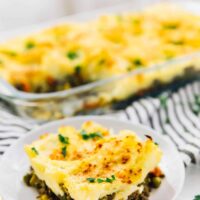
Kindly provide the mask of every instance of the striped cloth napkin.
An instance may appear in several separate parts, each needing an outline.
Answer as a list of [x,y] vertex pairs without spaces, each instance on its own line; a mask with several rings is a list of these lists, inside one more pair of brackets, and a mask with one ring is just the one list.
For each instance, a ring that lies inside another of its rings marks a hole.
[[[162,94],[158,97],[146,97],[134,102],[125,109],[117,112],[111,115],[115,117],[131,121],[135,123],[141,123],[145,125],[149,126],[158,131],[166,137],[171,140],[177,148],[186,166],[192,163],[197,163],[200,159],[200,82],[196,81],[174,91],[168,91]],[[0,110],[0,155],[2,155],[10,145],[16,142],[18,138],[22,137],[30,130],[39,125],[24,121],[24,120],[9,113],[6,106],[1,105]]]

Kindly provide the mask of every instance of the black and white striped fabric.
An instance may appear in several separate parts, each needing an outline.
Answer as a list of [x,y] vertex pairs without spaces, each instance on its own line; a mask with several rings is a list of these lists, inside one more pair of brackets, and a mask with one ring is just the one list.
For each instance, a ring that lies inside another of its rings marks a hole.
[[[195,83],[189,84],[175,92],[167,92],[161,95],[167,96],[166,105],[162,105],[161,98],[156,98],[148,97],[135,102],[124,110],[118,113],[117,112],[118,117],[135,122],[141,123],[151,127],[159,132],[169,139],[174,143],[178,150],[186,166],[187,164],[199,162],[200,158],[200,111],[196,109],[199,109],[200,109],[200,103],[196,106],[196,99],[198,96],[200,100],[200,82],[193,82]],[[194,107],[198,106],[198,108]]]
[[[200,101],[199,105],[195,105],[196,99],[199,94],[199,101],[200,99],[200,82],[197,81],[186,85],[185,87],[181,88],[175,92],[169,91],[161,95],[166,99],[163,101],[159,98],[148,97],[135,101],[124,110],[114,114],[114,117],[116,117],[127,120],[130,120],[136,123],[141,123],[145,125],[150,126],[162,134],[173,142],[177,148],[185,164],[196,163],[200,160],[200,116],[198,110],[200,108]],[[29,130],[33,129],[36,125],[26,121],[14,116],[7,111],[5,107],[1,107],[0,114],[0,154],[3,154],[10,145],[14,143],[17,139],[26,134]],[[199,106],[199,107],[195,108],[195,106]]]
[[2,155],[10,145],[17,141],[16,140],[24,135],[29,131],[37,125],[30,123],[29,123],[11,114],[2,106],[0,108],[0,155]]

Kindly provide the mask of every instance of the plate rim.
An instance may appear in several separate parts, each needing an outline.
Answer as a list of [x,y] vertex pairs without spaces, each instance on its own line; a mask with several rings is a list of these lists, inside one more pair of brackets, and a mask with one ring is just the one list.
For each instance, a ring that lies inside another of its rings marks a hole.
[[[180,178],[181,181],[180,182],[179,188],[177,188],[174,196],[172,200],[174,200],[177,198],[181,191],[183,187],[185,180],[185,167],[180,155],[180,154],[173,143],[169,140],[168,140],[158,131],[148,126],[144,125],[140,123],[137,123],[123,119],[117,118],[117,119],[112,116],[99,116],[90,115],[86,116],[80,116],[70,117],[45,123],[41,125],[39,125],[35,127],[31,130],[29,131],[23,136],[19,139],[12,145],[9,147],[0,159],[0,163],[2,163],[2,161],[6,160],[10,153],[12,153],[14,149],[19,145],[17,144],[21,142],[25,139],[32,136],[41,129],[45,129],[51,126],[58,126],[63,123],[65,123],[65,124],[69,121],[89,120],[93,120],[93,121],[102,119],[111,121],[115,123],[119,122],[119,121],[130,126],[136,126],[141,129],[147,130],[154,133],[154,135],[165,142],[172,150],[175,154],[176,158],[178,158],[181,166],[180,172],[182,176]],[[0,196],[1,198],[1,193]]]

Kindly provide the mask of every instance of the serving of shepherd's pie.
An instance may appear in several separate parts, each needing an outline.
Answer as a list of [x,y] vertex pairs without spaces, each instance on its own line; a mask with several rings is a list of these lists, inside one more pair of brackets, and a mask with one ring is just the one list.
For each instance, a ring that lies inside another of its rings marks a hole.
[[[33,92],[37,93],[58,91],[111,77],[115,75],[121,75],[140,68],[145,69],[154,64],[163,63],[173,58],[186,55],[200,50],[200,40],[199,36],[200,24],[200,17],[199,16],[171,5],[164,4],[138,12],[129,12],[102,16],[93,21],[78,23],[67,23],[55,26],[31,35],[8,41],[0,45],[0,76],[20,90],[28,92]],[[116,87],[117,93],[115,98],[126,97],[133,91],[149,88],[156,79],[163,83],[172,81],[176,76],[183,76],[185,68],[192,67],[187,65],[184,67],[178,67],[168,68],[161,72],[156,71],[148,76],[142,74],[137,78],[132,80],[126,85],[121,87],[124,83],[119,83]],[[128,87],[130,84],[134,86],[130,93]],[[193,66],[194,70],[199,70],[199,65]]]
[[128,200],[132,199],[137,200],[143,200],[147,199],[152,188],[156,188],[160,185],[163,175],[158,166],[162,156],[162,153],[158,145],[154,142],[150,136],[147,136],[145,141],[141,140],[135,133],[129,130],[123,130],[116,134],[104,127],[92,121],[87,121],[81,125],[81,129],[78,130],[70,126],[66,126],[60,127],[57,134],[48,133],[41,136],[37,141],[25,146],[25,150],[29,158],[31,165],[31,172],[24,177],[24,179],[27,185],[37,188],[40,200],[66,200],[70,199],[79,200]]

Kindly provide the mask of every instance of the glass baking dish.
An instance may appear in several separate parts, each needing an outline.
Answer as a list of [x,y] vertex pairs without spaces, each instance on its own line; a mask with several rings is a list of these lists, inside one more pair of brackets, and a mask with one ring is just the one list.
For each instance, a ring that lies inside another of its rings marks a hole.
[[[57,119],[78,114],[96,113],[99,114],[103,111],[108,112],[113,111],[113,108],[119,107],[120,103],[127,104],[129,101],[153,91],[159,90],[164,87],[174,83],[199,79],[200,75],[200,51],[186,56],[175,58],[161,64],[154,65],[147,68],[140,68],[122,75],[115,76],[102,80],[90,83],[67,90],[48,93],[41,93],[39,94],[22,92],[16,89],[3,80],[0,80],[0,98],[6,101],[18,115],[22,116],[22,117],[39,121],[45,121]],[[151,1],[143,1],[130,2],[114,7],[83,14],[80,14],[64,18],[60,20],[36,26],[15,32],[2,34],[2,38],[5,39],[26,33],[30,33],[43,28],[54,25],[61,22],[80,20],[87,20],[92,18],[97,15],[108,13],[119,13],[125,11],[137,11],[155,3],[166,2],[157,0]],[[194,1],[166,1],[178,4],[191,11],[196,12],[200,11],[200,4]]]

